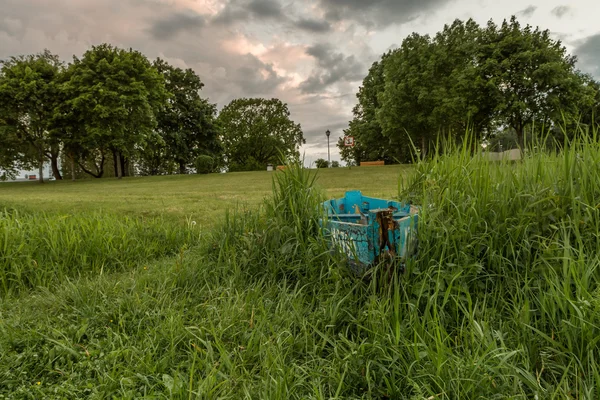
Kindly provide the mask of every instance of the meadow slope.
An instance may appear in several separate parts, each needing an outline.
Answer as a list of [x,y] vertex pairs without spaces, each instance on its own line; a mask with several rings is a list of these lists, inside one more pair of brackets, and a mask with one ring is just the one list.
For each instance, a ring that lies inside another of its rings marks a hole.
[[[125,178],[118,180],[114,178],[81,180],[73,182],[68,180],[51,182],[41,185],[36,182],[0,183],[0,206],[11,207],[33,211],[38,210],[64,213],[98,211],[130,215],[153,216],[164,216],[184,221],[186,217],[196,219],[201,225],[210,225],[218,218],[223,216],[224,210],[244,206],[252,208],[262,202],[272,191],[272,176],[278,172],[257,171],[221,174],[142,177]],[[410,166],[400,165],[355,168],[335,168],[318,170],[318,185],[323,188],[332,196],[341,196],[347,190],[359,189],[372,196],[394,197],[398,195],[398,177],[410,170]]]
[[[398,192],[395,181],[402,169],[389,168],[390,176],[378,183],[385,170],[361,170],[362,180],[348,172],[326,171],[316,179],[307,171],[295,167],[278,177],[262,207],[215,213],[211,229],[201,229],[184,217],[198,200],[179,202],[181,210],[173,211],[162,205],[169,179],[160,177],[134,195],[160,207],[148,214],[139,211],[140,201],[123,205],[114,194],[129,182],[94,182],[80,195],[65,196],[72,184],[47,185],[57,193],[44,213],[9,210],[0,215],[0,273],[4,287],[0,304],[0,398],[183,399],[534,399],[594,399],[600,397],[600,203],[600,146],[595,143],[576,143],[562,154],[531,154],[518,164],[487,162],[463,150],[413,167]],[[316,206],[324,197],[357,186],[369,194],[393,195],[422,204],[418,255],[390,279],[377,265],[368,279],[358,279],[349,272],[342,256],[330,252],[327,240],[320,233]],[[100,213],[90,194],[86,209],[85,193],[106,193],[117,214]],[[186,188],[217,177],[180,177]],[[41,188],[26,186],[21,193],[38,193],[40,206],[45,196]],[[78,235],[51,235],[53,225]],[[34,250],[32,237],[48,252]],[[17,204],[5,191],[2,202]],[[132,245],[118,247],[126,236]],[[84,223],[80,232],[75,229],[79,218]],[[65,214],[78,206],[85,210]],[[346,182],[337,174],[349,174]],[[38,224],[50,226],[38,232]],[[98,237],[112,238],[107,244]]]

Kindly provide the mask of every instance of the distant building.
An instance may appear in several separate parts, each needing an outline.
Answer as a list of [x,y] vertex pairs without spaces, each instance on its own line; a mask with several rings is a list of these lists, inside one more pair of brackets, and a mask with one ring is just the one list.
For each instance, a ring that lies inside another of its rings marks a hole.
[[[4,174],[6,172],[0,169],[0,182],[4,181],[7,182],[15,182],[34,181],[39,179],[39,171],[37,167],[36,169],[32,170],[18,170],[14,180],[12,179]],[[45,180],[53,179],[53,176],[50,163],[48,162],[44,164],[43,171],[43,176]]]

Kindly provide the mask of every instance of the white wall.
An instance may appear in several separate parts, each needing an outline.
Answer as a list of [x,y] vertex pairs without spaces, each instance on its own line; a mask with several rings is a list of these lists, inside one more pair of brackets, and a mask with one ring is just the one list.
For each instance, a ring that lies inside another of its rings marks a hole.
[[[33,170],[20,170],[18,171],[15,179],[8,179],[7,182],[29,181],[25,176],[35,175],[37,181],[39,178],[39,172],[37,168]],[[49,162],[45,163],[43,168],[44,180],[48,180],[52,175],[51,167]],[[4,171],[0,170],[0,177]]]
[[489,160],[494,161],[499,161],[504,159],[507,160],[520,160],[521,158],[521,153],[520,149],[511,149],[513,150],[509,150],[502,152],[486,152],[484,153],[486,157],[488,157]]

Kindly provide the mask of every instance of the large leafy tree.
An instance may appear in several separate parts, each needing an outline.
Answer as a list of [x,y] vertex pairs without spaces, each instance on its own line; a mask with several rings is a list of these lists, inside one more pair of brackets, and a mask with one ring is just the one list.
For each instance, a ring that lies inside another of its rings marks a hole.
[[141,148],[160,139],[156,133],[156,112],[164,102],[167,95],[162,77],[144,55],[136,51],[120,49],[107,44],[102,44],[87,51],[81,59],[75,58],[69,69],[69,81],[65,83],[65,90],[68,98],[67,102],[72,114],[71,120],[77,122],[77,131],[71,144],[75,148],[80,148],[91,154],[100,164],[95,176],[102,176],[106,153],[112,153],[116,174],[120,179],[127,170],[127,160]]
[[584,96],[583,104],[591,104],[593,100],[593,93],[587,90],[575,71],[575,57],[569,56],[561,42],[552,39],[548,30],[533,29],[529,24],[523,28],[514,16],[508,21],[504,21],[500,27],[490,21],[483,33],[480,47],[481,61],[480,70],[481,76],[487,83],[496,102],[494,116],[498,122],[514,129],[520,146],[524,146],[524,129],[536,120],[539,124],[560,121],[565,115],[569,117],[578,114],[577,107],[582,105],[582,101],[573,101]]
[[421,35],[415,33],[406,38],[399,49],[395,50],[384,64],[385,87],[383,92],[378,95],[379,107],[376,111],[376,118],[381,127],[383,135],[389,139],[390,145],[395,147],[402,156],[401,161],[406,162],[410,160],[410,150],[413,144],[421,147],[422,154],[425,154],[428,144],[436,131],[431,119],[436,102],[432,95],[435,84],[433,73],[433,68],[429,64],[433,57],[433,50],[430,37]]
[[[20,168],[32,168],[36,163],[36,151],[29,144],[24,142],[17,137],[15,131],[0,117],[0,181],[10,177],[14,178]],[[0,110],[0,115],[4,113]]]
[[314,163],[317,169],[318,168],[328,168],[329,166],[329,162],[326,160],[322,158],[318,158]]
[[382,128],[382,134],[390,139],[391,143],[397,143],[396,148],[403,149],[404,159],[413,145],[419,148],[421,156],[425,156],[442,134],[444,138],[462,136],[468,129],[479,138],[493,125],[492,112],[496,104],[487,83],[481,78],[479,71],[480,62],[479,45],[482,30],[474,20],[464,21],[456,20],[451,24],[446,26],[432,38],[416,34],[411,35],[404,40],[401,47],[389,55],[384,67],[384,90],[378,94],[379,107],[376,112],[377,120]]
[[384,158],[392,153],[399,161],[408,162],[414,145],[423,157],[440,138],[462,138],[467,131],[479,139],[497,130],[507,127],[515,131],[519,142],[523,146],[524,129],[535,124],[547,126],[582,118],[588,125],[597,100],[598,92],[594,81],[574,70],[574,58],[569,56],[559,42],[551,39],[548,31],[521,26],[514,17],[499,27],[491,22],[484,29],[471,19],[465,22],[457,20],[432,37],[413,34],[404,39],[399,48],[383,56],[381,60],[373,65],[357,94],[358,103],[354,110],[354,117],[345,133],[357,138],[355,148],[342,148],[343,140],[338,141],[343,159],[357,161],[370,158]]
[[578,75],[582,82],[588,95],[587,97],[580,97],[577,99],[580,103],[579,109],[581,113],[580,118],[580,122],[590,128],[597,128],[600,123],[600,83],[593,78],[592,76],[580,73]]
[[229,171],[252,170],[264,169],[268,163],[278,163],[282,157],[299,158],[299,146],[305,142],[300,125],[290,119],[290,113],[286,104],[277,99],[249,98],[235,99],[222,109],[217,120],[221,129],[222,142]]
[[160,58],[153,63],[154,68],[163,76],[169,97],[165,103],[157,112],[157,130],[162,140],[149,143],[143,151],[141,161],[147,173],[152,174],[170,172],[172,164],[176,165],[179,173],[183,175],[201,153],[213,155],[220,150],[215,122],[216,116],[216,106],[200,97],[200,91],[204,85],[197,74],[191,69],[184,70],[170,65]]
[[489,130],[492,124],[492,110],[497,105],[487,81],[483,80],[479,72],[481,61],[479,50],[482,29],[474,20],[470,19],[464,22],[458,19],[449,25],[445,25],[442,31],[438,32],[432,40],[432,59],[425,65],[433,82],[431,94],[433,109],[429,119],[436,132],[445,132],[450,135],[461,136],[469,129],[475,136],[480,137]]
[[353,118],[348,129],[344,130],[344,136],[354,136],[354,147],[345,147],[343,136],[339,139],[337,144],[342,159],[348,162],[352,161],[358,164],[362,161],[385,160],[387,164],[393,163],[401,157],[398,147],[390,145],[390,139],[383,135],[381,126],[375,115],[380,106],[378,97],[384,90],[385,85],[384,76],[384,65],[390,54],[386,52],[380,61],[373,63],[356,96],[358,101],[353,110]]
[[[24,56],[14,57],[2,62],[0,73],[0,132],[4,148],[0,153],[5,153],[3,159],[6,169],[13,169],[18,162],[31,161],[32,149],[39,168],[39,181],[43,184],[43,165],[46,159],[50,159],[54,175],[57,179],[61,179],[58,168],[59,140],[51,134],[52,128],[52,119],[59,100],[59,85],[58,80],[63,68],[61,63],[57,57],[46,50],[39,54]],[[8,152],[13,152],[12,156],[8,156]]]

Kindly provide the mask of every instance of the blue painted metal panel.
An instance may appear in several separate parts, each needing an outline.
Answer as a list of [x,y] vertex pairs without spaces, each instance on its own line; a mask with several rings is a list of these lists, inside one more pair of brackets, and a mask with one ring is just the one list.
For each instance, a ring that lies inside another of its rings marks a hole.
[[322,222],[323,229],[330,239],[334,249],[341,252],[347,256],[351,267],[356,274],[362,274],[384,257],[399,260],[404,260],[412,255],[416,249],[416,233],[418,218],[418,207],[394,201],[362,196],[361,191],[348,191],[343,198],[329,200],[323,203],[323,208],[327,215]]

